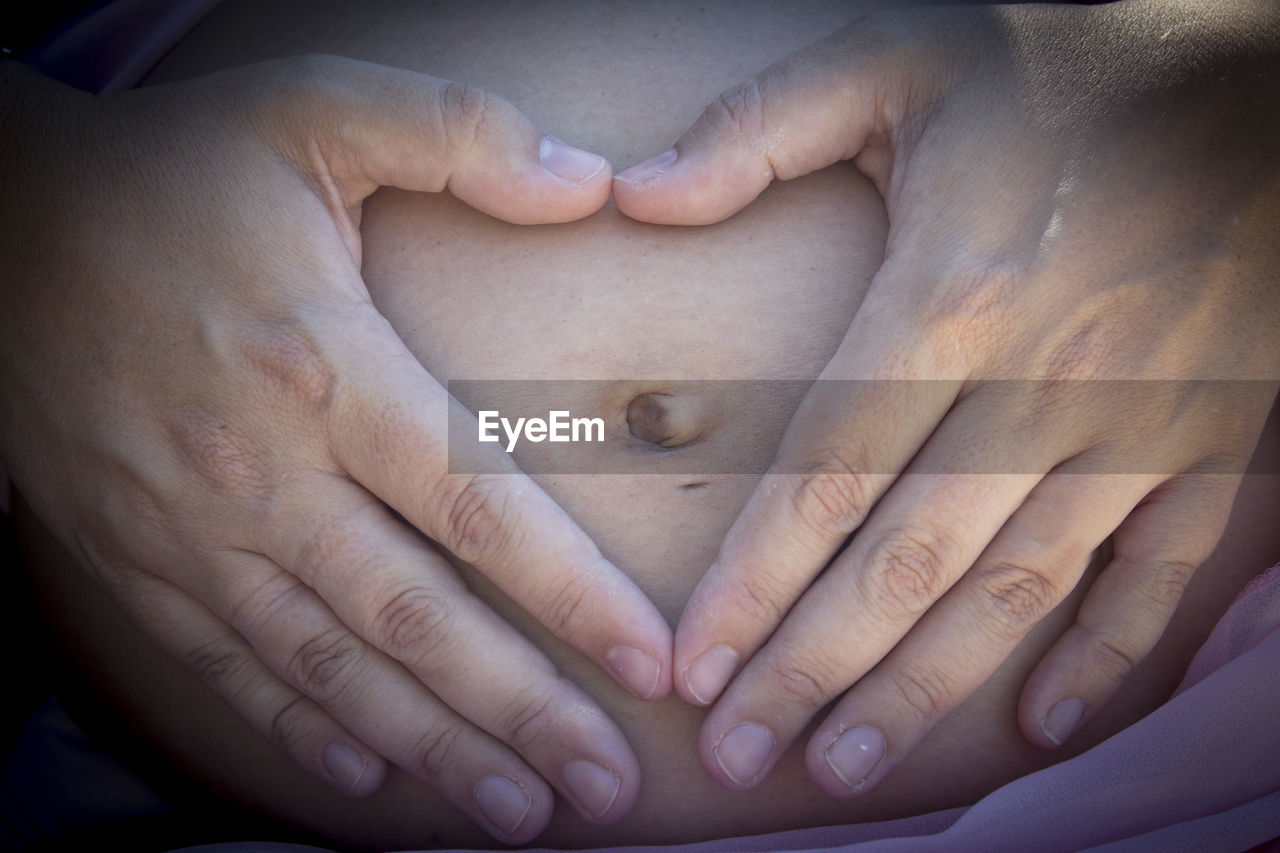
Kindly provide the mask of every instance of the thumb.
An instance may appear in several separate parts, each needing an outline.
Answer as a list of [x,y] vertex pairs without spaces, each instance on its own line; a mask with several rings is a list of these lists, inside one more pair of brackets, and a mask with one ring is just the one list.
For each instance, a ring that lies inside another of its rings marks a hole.
[[276,90],[284,103],[269,102],[276,116],[288,116],[283,132],[303,168],[325,183],[329,178],[342,206],[352,208],[381,185],[431,193],[446,189],[465,202],[490,215],[517,224],[567,222],[587,216],[602,207],[609,197],[612,169],[604,157],[572,147],[545,133],[506,100],[481,89],[424,74],[339,57],[313,56],[283,62],[285,84]]
[[[913,42],[921,42],[919,29],[901,16],[876,16],[860,20],[803,49],[719,95],[672,148],[614,177],[613,199],[623,214],[646,222],[689,225],[709,224],[725,219],[752,201],[775,179],[792,179],[876,148],[875,155],[858,161],[860,167],[884,174],[871,174],[883,191],[897,132],[908,117],[941,88],[936,60],[918,64],[913,56]],[[929,61],[929,52],[915,51]]]

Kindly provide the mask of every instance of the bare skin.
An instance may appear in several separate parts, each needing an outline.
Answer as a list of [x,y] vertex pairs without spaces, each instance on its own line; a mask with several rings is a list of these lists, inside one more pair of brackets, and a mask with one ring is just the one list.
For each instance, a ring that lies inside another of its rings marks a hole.
[[[436,411],[449,399],[374,307],[360,274],[362,202],[381,185],[444,191],[516,223],[569,221],[598,209],[608,197],[610,169],[604,159],[551,138],[500,98],[435,77],[337,57],[310,56],[96,98],[54,83],[13,62],[0,67],[1,189],[11,202],[0,225],[0,244],[12,267],[0,292],[0,456],[35,512],[153,638],[192,667],[251,725],[316,777],[355,797],[378,788],[389,760],[434,786],[497,839],[518,844],[541,831],[557,795],[604,824],[628,811],[640,781],[634,755],[614,723],[527,641],[466,591],[445,555],[455,554],[478,566],[642,699],[661,698],[670,688],[671,628],[641,592],[549,498],[502,457],[497,477],[449,477]],[[516,730],[529,715],[545,721],[535,734]]]
[[1030,741],[1051,749],[1089,721],[1162,634],[1188,580],[1213,550],[1280,383],[1278,251],[1280,14],[1274,3],[1239,0],[1208,5],[1178,0],[1130,0],[1097,6],[1033,5],[891,13],[856,22],[724,92],[670,149],[616,177],[614,196],[621,211],[648,222],[698,224],[727,217],[767,184],[850,158],[877,183],[891,220],[886,258],[838,351],[799,410],[775,462],[699,586],[676,633],[676,690],[691,703],[715,706],[698,740],[705,769],[729,788],[757,784],[792,741],[806,742],[811,776],[833,796],[859,796],[880,783],[934,725],[984,681],[1029,628],[1076,586],[1095,547],[1112,536],[1116,553],[1078,617],[1030,679],[1020,701],[1020,727]]
[[[610,208],[576,225],[526,229],[504,225],[448,198],[384,192],[366,205],[362,227],[366,277],[375,303],[432,376],[442,378],[581,378],[618,380],[604,395],[579,401],[584,409],[609,415],[609,453],[625,454],[645,445],[626,429],[629,404],[673,379],[806,378],[816,376],[835,353],[879,264],[886,236],[885,212],[872,184],[847,165],[775,188],[730,222],[707,229],[663,229],[636,223]],[[476,573],[460,566],[471,590],[543,649],[560,674],[582,688],[620,727],[638,758],[638,789],[631,815],[603,829],[561,802],[538,843],[566,846],[693,839],[808,825],[891,818],[970,802],[1003,782],[1085,748],[1160,704],[1177,682],[1189,657],[1238,588],[1280,550],[1272,525],[1258,523],[1277,504],[1275,477],[1248,478],[1226,539],[1188,591],[1170,629],[1106,710],[1089,722],[1064,752],[1043,751],[1028,744],[1016,725],[1017,698],[1033,665],[1074,620],[1084,586],[1051,612],[983,686],[935,728],[883,784],[854,804],[828,798],[810,782],[801,751],[782,753],[770,777],[750,792],[729,792],[707,776],[694,745],[706,713],[673,698],[649,705],[628,698]],[[858,8],[821,6],[808,17],[762,5],[757,14],[693,15],[678,3],[646,18],[563,19],[505,7],[477,20],[419,21],[394,4],[362,10],[366,25],[356,30],[326,7],[309,7],[304,28],[291,13],[263,22],[253,10],[230,2],[160,70],[179,77],[286,53],[323,49],[475,82],[498,91],[552,132],[626,164],[678,133],[716,93],[757,66],[796,49],[854,16]],[[36,572],[73,654],[86,662],[85,678],[167,757],[233,799],[347,844],[372,848],[485,843],[486,837],[460,812],[407,773],[391,769],[382,792],[354,802],[309,780],[210,697],[198,679],[138,637],[71,562]],[[773,406],[783,416],[767,436],[744,413],[699,406],[687,429],[707,438],[658,455],[669,473],[627,477],[536,477],[537,481],[674,624],[756,482],[748,476],[693,476],[691,459],[722,444],[767,460],[795,400],[778,399]]]

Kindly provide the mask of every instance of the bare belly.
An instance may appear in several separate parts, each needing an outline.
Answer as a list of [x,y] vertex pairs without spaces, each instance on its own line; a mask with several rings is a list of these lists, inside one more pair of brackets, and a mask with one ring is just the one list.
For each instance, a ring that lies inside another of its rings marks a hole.
[[[880,259],[887,224],[878,196],[857,171],[845,166],[773,188],[746,212],[712,229],[666,229],[630,222],[609,208],[579,224],[526,228],[505,225],[444,198],[383,191],[365,206],[365,275],[375,301],[430,372],[440,380],[507,380],[484,388],[493,408],[543,405],[520,380],[595,380],[558,386],[556,407],[603,418],[605,429],[593,475],[536,473],[536,478],[674,622],[771,454],[803,385],[780,382],[758,388],[747,407],[726,380],[807,380],[816,375],[841,338]],[[353,6],[316,4],[245,23],[258,5],[227,2],[170,57],[159,76],[178,77],[271,56],[321,49],[418,69],[488,87],[510,99],[556,136],[603,153],[621,167],[668,144],[723,87],[855,16],[866,4],[816,4],[807,16],[790,4],[660,4],[643,15],[639,5],[556,4],[544,15],[525,5],[470,4],[469,15],[446,10],[436,22],[406,3],[360,4],[361,26],[344,20]],[[472,588],[538,642],[561,670],[594,697],[626,733],[640,760],[644,781],[635,811],[614,827],[590,827],[562,807],[539,845],[561,846],[685,841],[803,826],[894,818],[972,802],[1005,782],[1094,744],[1164,702],[1212,624],[1244,582],[1280,554],[1280,534],[1266,521],[1280,505],[1280,477],[1247,477],[1223,545],[1197,577],[1165,639],[1110,706],[1060,753],[1041,752],[1023,742],[1014,720],[1017,696],[1032,665],[1072,619],[1084,587],[1047,618],[982,690],[938,727],[888,781],[858,801],[831,801],[806,780],[800,751],[793,751],[766,782],[749,792],[728,792],[709,781],[698,764],[693,743],[704,713],[671,698],[655,704],[635,701],[461,566]],[[224,796],[353,847],[487,845],[487,838],[406,773],[393,773],[379,795],[355,802],[327,790],[266,748],[187,672],[151,648],[76,567],[28,525],[35,580],[58,631],[92,691],[167,758]],[[668,418],[654,435],[637,425],[644,397],[658,399]],[[1280,438],[1274,417],[1262,444],[1273,472]],[[534,472],[538,459],[516,454]]]

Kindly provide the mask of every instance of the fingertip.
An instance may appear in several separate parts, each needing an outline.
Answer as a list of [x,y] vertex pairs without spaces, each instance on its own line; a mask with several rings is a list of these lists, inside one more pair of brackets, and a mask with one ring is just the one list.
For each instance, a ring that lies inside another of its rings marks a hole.
[[634,697],[643,701],[658,701],[670,694],[672,687],[673,632],[671,627],[649,598],[628,578],[610,564],[610,568],[618,582],[613,592],[585,610],[595,614],[596,627],[589,627],[574,644],[590,654],[600,666]]
[[612,183],[613,199],[619,211],[632,219],[657,224],[694,226],[713,224],[727,219],[751,202],[768,186],[774,176],[770,169],[723,154],[709,161],[704,152],[682,151],[672,148],[614,176]]
[[1082,721],[1086,710],[1083,701],[1074,697],[1068,697],[1059,700],[1052,705],[1046,713],[1041,716],[1039,724],[1039,732],[1055,747],[1060,747],[1075,731]]
[[350,792],[351,797],[361,798],[372,795],[380,790],[385,782],[387,771],[387,763],[380,757],[374,755],[369,762],[364,774]]
[[629,187],[640,187],[660,178],[672,166],[677,162],[679,154],[675,148],[671,148],[634,166],[614,176],[615,185],[621,183]]
[[[510,102],[483,89],[419,73],[343,59],[327,58],[319,80],[348,79],[355,85],[336,87],[320,82],[322,112],[319,117],[309,116],[313,124],[328,128],[333,114],[343,115],[342,133],[324,135],[322,143],[339,151],[339,161],[355,165],[350,173],[336,176],[350,202],[359,202],[379,185],[432,193],[448,188],[457,198],[483,212],[513,224],[561,223],[580,219],[602,208],[610,196],[612,169],[605,157],[577,148],[545,133]],[[384,108],[391,99],[396,109]]]
[[719,698],[739,668],[741,658],[734,648],[724,643],[716,643],[694,657],[681,668],[676,688],[680,696],[690,704],[701,707],[710,706]]
[[614,678],[636,698],[647,701],[654,701],[665,697],[671,690],[671,678],[668,658],[627,645],[620,645],[610,648],[605,655],[605,660]]
[[359,747],[343,741],[334,741],[326,746],[322,752],[322,764],[327,774],[325,781],[345,795],[358,798],[374,794],[385,782],[386,762],[366,747]]
[[813,735],[806,749],[805,756],[806,769],[811,780],[827,795],[841,799],[849,799],[861,796],[873,790],[884,773],[884,759],[887,749],[885,739],[878,729],[862,725],[829,731],[825,726]]
[[1081,692],[1071,685],[1058,668],[1052,649],[1028,679],[1019,701],[1018,724],[1025,739],[1032,745],[1042,749],[1057,750],[1083,725],[1086,708],[1084,701],[1077,696]]
[[568,796],[570,803],[585,820],[596,825],[607,825],[616,822],[630,812],[638,795],[639,785],[638,781],[639,771],[633,759],[625,768],[612,768],[584,759],[575,759],[565,764],[561,776],[561,784]]
[[471,791],[477,823],[499,841],[513,845],[524,844],[536,838],[549,824],[553,802],[550,790],[539,780],[535,783],[522,777],[495,774],[483,777]]
[[742,664],[741,634],[733,630],[734,624],[715,616],[727,612],[717,601],[719,587],[715,580],[721,573],[722,562],[717,561],[705,572],[702,580],[689,599],[674,632],[673,645],[673,687],[683,701],[696,707],[708,707],[716,702]]
[[579,186],[589,183],[611,166],[604,157],[569,145],[549,135],[545,135],[540,139],[539,160],[543,168],[557,178],[573,185]]
[[608,202],[612,187],[612,166],[603,156],[571,146],[552,136],[544,135],[540,138],[538,157],[540,175],[531,194],[538,203],[531,222],[552,224],[579,220],[596,212]]
[[708,775],[721,786],[730,790],[745,790],[755,787],[770,775],[779,753],[779,741],[774,731],[763,723],[748,719],[734,723],[723,723],[713,717],[705,723],[699,739],[699,750],[701,762]]
[[1024,739],[1033,746],[1043,749],[1054,749],[1058,746],[1051,741],[1041,729],[1040,722],[1048,711],[1049,703],[1047,698],[1040,695],[1043,691],[1037,682],[1041,679],[1038,669],[1029,678],[1018,701],[1017,714],[1018,727]]
[[630,812],[639,796],[641,773],[639,762],[627,739],[613,723],[602,715],[598,718],[601,724],[588,734],[582,744],[567,751],[574,756],[560,765],[558,771],[549,776],[564,799],[584,820],[597,826],[615,823]]
[[819,734],[811,739],[806,749],[804,758],[807,775],[814,784],[826,795],[838,799],[845,799],[857,796],[863,792],[861,790],[854,792],[836,775],[827,758],[827,753],[834,741],[830,735],[823,737]]
[[580,220],[600,210],[609,200],[612,184],[612,167],[604,157],[569,145],[554,137],[545,134],[537,136],[536,146],[530,150],[521,145],[519,152],[495,152],[490,160],[460,165],[449,180],[449,189],[456,197],[483,212],[513,224],[554,224]]

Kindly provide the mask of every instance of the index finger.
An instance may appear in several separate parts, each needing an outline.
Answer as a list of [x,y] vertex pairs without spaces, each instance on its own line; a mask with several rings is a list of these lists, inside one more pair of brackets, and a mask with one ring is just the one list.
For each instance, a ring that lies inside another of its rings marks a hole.
[[449,408],[455,405],[444,388],[424,370],[371,305],[362,321],[383,334],[369,334],[350,350],[361,353],[358,361],[349,364],[333,394],[330,446],[334,459],[343,470],[458,559],[471,564],[557,636],[585,654],[640,699],[660,699],[670,691],[671,628],[637,585],[605,558],[589,538],[557,504],[495,447],[484,474],[450,474],[448,459]]
[[762,646],[795,602],[852,533],[930,435],[960,392],[959,381],[899,379],[850,379],[845,377],[930,375],[933,370],[926,347],[898,357],[885,335],[864,340],[856,318],[853,329],[795,413],[770,472],[758,485],[687,604],[675,636],[675,689],[686,701],[704,706],[713,703],[741,664]]

